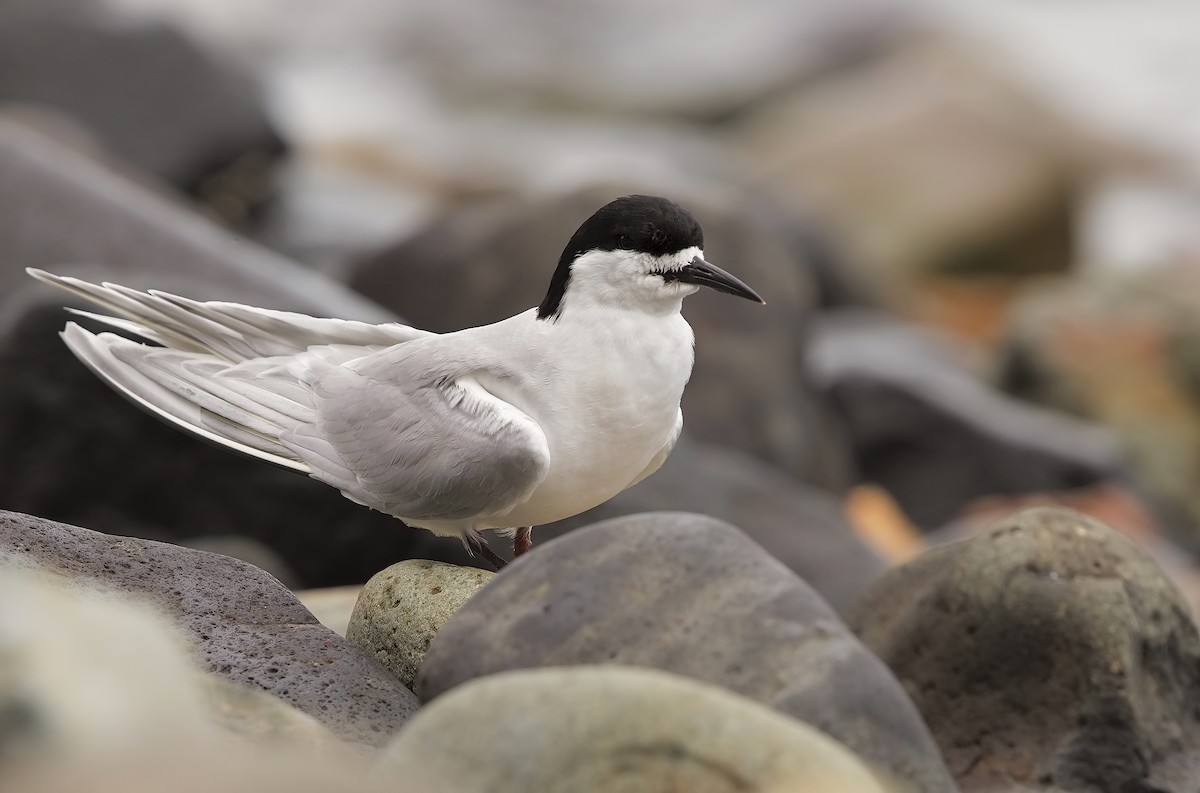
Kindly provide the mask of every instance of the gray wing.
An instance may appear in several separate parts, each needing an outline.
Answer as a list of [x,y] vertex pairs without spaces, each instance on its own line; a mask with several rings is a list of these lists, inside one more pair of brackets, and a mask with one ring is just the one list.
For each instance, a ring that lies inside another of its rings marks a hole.
[[325,365],[319,357],[313,357],[300,377],[312,390],[316,421],[280,437],[311,468],[313,476],[341,489],[347,497],[381,511],[416,522],[463,520],[477,516],[502,514],[528,499],[549,470],[550,454],[544,433],[528,415],[479,386],[475,374],[504,379],[507,374],[462,359],[452,362],[437,359],[445,351],[416,343],[411,349],[397,348],[342,366]]

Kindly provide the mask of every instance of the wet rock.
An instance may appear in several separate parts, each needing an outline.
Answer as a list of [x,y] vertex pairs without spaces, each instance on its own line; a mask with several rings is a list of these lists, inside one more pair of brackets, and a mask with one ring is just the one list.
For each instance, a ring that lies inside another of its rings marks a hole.
[[963,790],[990,790],[1011,782],[1069,791],[1150,791],[1190,789],[1200,771],[1200,636],[1184,600],[1151,559],[1128,539],[1090,518],[1063,510],[1040,508],[1017,513],[978,538],[932,550],[881,578],[862,598],[850,622],[866,645],[886,661],[918,704]]
[[414,555],[470,563],[460,544],[406,529],[398,521],[355,505],[321,483],[213,448],[164,425],[126,403],[73,358],[57,336],[67,319],[60,306],[70,297],[31,280],[22,269],[31,265],[95,280],[111,280],[141,288],[156,287],[202,299],[230,299],[275,308],[370,321],[391,321],[394,316],[335,284],[255,246],[239,242],[209,222],[97,162],[21,127],[0,119],[0,221],[0,420],[0,505],[117,534],[133,534],[161,540],[192,540],[199,537],[241,535],[275,551],[304,587],[361,583],[385,564]]
[[956,518],[967,505],[986,495],[1063,491],[1125,478],[1121,455],[1114,438],[1097,426],[1010,399],[970,374],[951,348],[932,336],[873,314],[845,313],[826,316],[814,335],[807,359],[815,381],[822,387],[849,430],[861,479],[884,486],[918,526],[931,531]]
[[883,793],[886,789],[861,760],[819,731],[716,687],[652,670],[600,666],[515,672],[493,676],[462,686],[429,706],[388,747],[380,767],[422,765],[431,777],[462,793],[522,793],[534,790],[651,792],[669,789],[708,793],[742,790]]
[[[814,397],[800,363],[808,323],[817,299],[814,277],[796,257],[793,237],[787,229],[763,220],[772,216],[767,203],[718,191],[690,190],[671,194],[662,184],[622,183],[618,186],[593,181],[569,192],[546,192],[477,203],[443,216],[419,234],[355,266],[348,279],[350,285],[423,327],[440,332],[491,322],[534,306],[542,299],[563,246],[580,222],[613,197],[630,192],[667,193],[690,209],[704,224],[707,256],[753,286],[768,300],[766,308],[705,291],[687,299],[683,313],[696,332],[696,365],[682,404],[689,433],[700,439],[742,449],[809,482],[835,490],[846,486],[849,477],[846,449],[834,416]],[[443,298],[447,293],[457,296],[448,304]]]
[[373,745],[383,743],[417,708],[416,699],[379,664],[318,623],[286,589],[264,572],[231,558],[134,538],[114,537],[14,512],[0,512],[0,562],[16,566],[34,566],[78,582],[81,587],[99,586],[147,598],[182,626],[201,665],[210,671],[233,682],[255,686],[277,696],[322,722],[344,740]]
[[660,513],[623,518],[589,526],[536,548],[484,586],[443,627],[429,647],[416,687],[425,702],[477,677],[511,669],[605,663],[652,667],[719,685],[812,724],[848,746],[863,759],[928,792],[953,789],[933,743],[910,701],[884,666],[865,650],[810,588],[733,526],[713,519],[685,513]]
[[283,152],[285,146],[266,116],[263,98],[252,79],[226,61],[208,55],[175,29],[163,24],[119,19],[92,6],[85,9],[29,9],[6,14],[0,27],[0,50],[4,55],[0,83],[0,103],[48,108],[66,116],[101,142],[115,157],[154,175],[199,198],[216,213],[232,221],[244,221],[269,194],[269,167]]
[[472,567],[463,567],[426,560],[408,560],[393,565],[378,573],[365,585],[354,607],[346,632],[347,639],[381,662],[406,686],[411,687],[430,643],[442,626],[494,574]]
[[881,558],[861,541],[844,516],[841,502],[824,490],[800,482],[742,452],[696,441],[685,434],[657,473],[605,503],[570,519],[535,528],[534,539],[539,544],[574,529],[611,518],[658,510],[687,510],[726,521],[736,526],[815,589],[820,596],[841,613],[871,580],[886,568]]

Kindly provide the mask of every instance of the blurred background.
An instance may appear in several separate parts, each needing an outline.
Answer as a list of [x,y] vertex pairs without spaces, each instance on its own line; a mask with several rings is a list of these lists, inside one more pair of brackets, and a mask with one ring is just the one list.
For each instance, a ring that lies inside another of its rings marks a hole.
[[110,393],[60,346],[61,298],[23,276],[24,266],[328,316],[406,321],[438,332],[493,321],[538,303],[569,234],[600,204],[629,191],[667,195],[691,208],[705,224],[708,256],[767,296],[765,310],[700,294],[684,308],[698,335],[697,368],[685,402],[686,438],[661,473],[594,512],[535,533],[536,540],[603,517],[656,508],[700,511],[738,524],[841,608],[883,568],[1030,503],[1061,503],[1097,516],[1151,548],[1192,598],[1200,536],[1200,12],[1193,2],[1077,2],[590,0],[579,2],[452,0],[0,0],[0,506],[104,531],[183,543],[249,558],[296,588],[359,583],[384,566],[412,555],[466,562],[461,549],[350,503],[320,484],[216,451],[157,424]]

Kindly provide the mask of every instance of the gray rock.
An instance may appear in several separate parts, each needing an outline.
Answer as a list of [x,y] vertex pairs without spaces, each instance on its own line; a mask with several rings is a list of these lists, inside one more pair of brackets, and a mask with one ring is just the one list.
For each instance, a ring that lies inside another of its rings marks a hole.
[[436,538],[349,502],[327,485],[202,444],[131,407],[75,360],[57,336],[67,318],[61,308],[64,294],[31,280],[21,268],[32,266],[144,288],[156,287],[203,299],[231,299],[269,307],[370,321],[391,321],[394,316],[340,286],[259,248],[240,242],[218,227],[103,165],[13,123],[0,120],[0,239],[0,429],[0,503],[8,508],[117,534],[133,534],[161,540],[189,540],[206,535],[245,535],[279,553],[304,587],[360,583],[384,565],[411,556],[471,562],[459,543]]
[[408,560],[393,565],[378,573],[367,582],[357,600],[346,631],[346,638],[382,663],[406,686],[411,687],[429,645],[443,624],[482,586],[495,574],[487,571],[426,560]]
[[534,539],[539,544],[576,528],[615,517],[659,510],[687,510],[722,520],[737,526],[812,587],[841,614],[856,596],[886,568],[880,557],[860,540],[845,519],[841,502],[827,492],[798,481],[747,454],[690,439],[686,431],[659,472],[598,507],[567,520],[535,528]]
[[253,80],[230,63],[205,53],[176,30],[160,23],[118,19],[92,5],[85,9],[42,9],[6,13],[0,23],[0,53],[4,54],[0,77],[0,103],[49,108],[65,115],[95,137],[118,158],[167,181],[205,202],[213,211],[233,221],[242,221],[269,195],[269,166],[283,153],[284,145],[265,114],[263,98]]
[[261,689],[239,684],[205,673],[198,683],[204,695],[209,717],[216,725],[243,740],[266,747],[289,747],[309,751],[335,753],[346,746],[329,730],[313,717]]
[[[847,448],[836,419],[810,389],[802,363],[807,328],[817,297],[814,276],[797,257],[793,234],[777,220],[768,202],[726,191],[692,188],[669,194],[693,211],[705,226],[705,255],[752,285],[768,302],[764,308],[705,291],[686,300],[683,312],[696,333],[696,366],[682,402],[687,429],[694,437],[744,450],[805,480],[836,491],[851,481]],[[613,197],[629,192],[668,192],[663,184],[630,183],[608,184],[592,181],[570,192],[507,197],[460,207],[434,221],[422,232],[354,266],[348,278],[350,285],[427,329],[442,332],[494,321],[539,303],[566,241],[580,222]]]
[[206,669],[233,682],[256,686],[275,695],[321,721],[343,739],[373,745],[381,744],[417,709],[416,699],[387,670],[320,624],[285,588],[265,573],[245,563],[227,557],[139,539],[115,537],[4,510],[0,514],[0,563],[44,569],[87,585],[94,584],[147,598],[182,625],[192,642],[195,655]]
[[294,593],[298,599],[322,624],[344,637],[355,605],[362,589],[362,585],[348,585],[346,586],[301,590]]
[[1010,782],[1071,791],[1138,791],[1191,790],[1200,774],[1200,636],[1184,600],[1151,558],[1125,537],[1091,518],[1063,510],[1042,508],[1020,512],[975,539],[935,549],[888,573],[864,595],[851,622],[865,643],[892,667],[920,708],[963,790],[1005,789]]
[[386,749],[380,768],[422,766],[432,778],[461,793],[525,793],[529,791],[652,793],[668,790],[708,793],[735,791],[810,791],[814,793],[883,793],[886,789],[867,767],[846,748],[815,729],[719,688],[657,671],[615,666],[597,666],[504,673],[464,685],[424,709]]
[[955,519],[968,504],[983,496],[1065,491],[1113,479],[1124,479],[1121,454],[1113,436],[1098,426],[1011,399],[972,375],[949,345],[936,337],[876,314],[849,312],[827,315],[816,327],[807,360],[815,383],[824,390],[848,429],[861,479],[884,487],[918,526],[931,531]]
[[863,648],[832,611],[809,587],[734,527],[714,519],[683,513],[663,513],[622,518],[587,527],[536,548],[488,583],[443,626],[428,650],[416,687],[425,702],[469,680],[504,670],[550,666],[608,663],[653,667],[717,684],[814,725],[848,746],[867,761],[926,791],[954,790],[937,750],[912,703],[884,665]]

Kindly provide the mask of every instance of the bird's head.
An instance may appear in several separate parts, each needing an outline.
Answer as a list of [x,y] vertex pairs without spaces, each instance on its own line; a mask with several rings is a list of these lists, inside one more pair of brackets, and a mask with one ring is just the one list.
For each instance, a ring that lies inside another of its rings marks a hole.
[[677,308],[680,299],[697,291],[702,286],[763,303],[762,298],[742,281],[704,260],[702,227],[690,212],[668,199],[652,196],[634,195],[617,199],[599,209],[579,227],[564,249],[546,296],[538,309],[538,319],[556,320],[571,304],[586,302],[628,307],[643,307],[648,310]]

